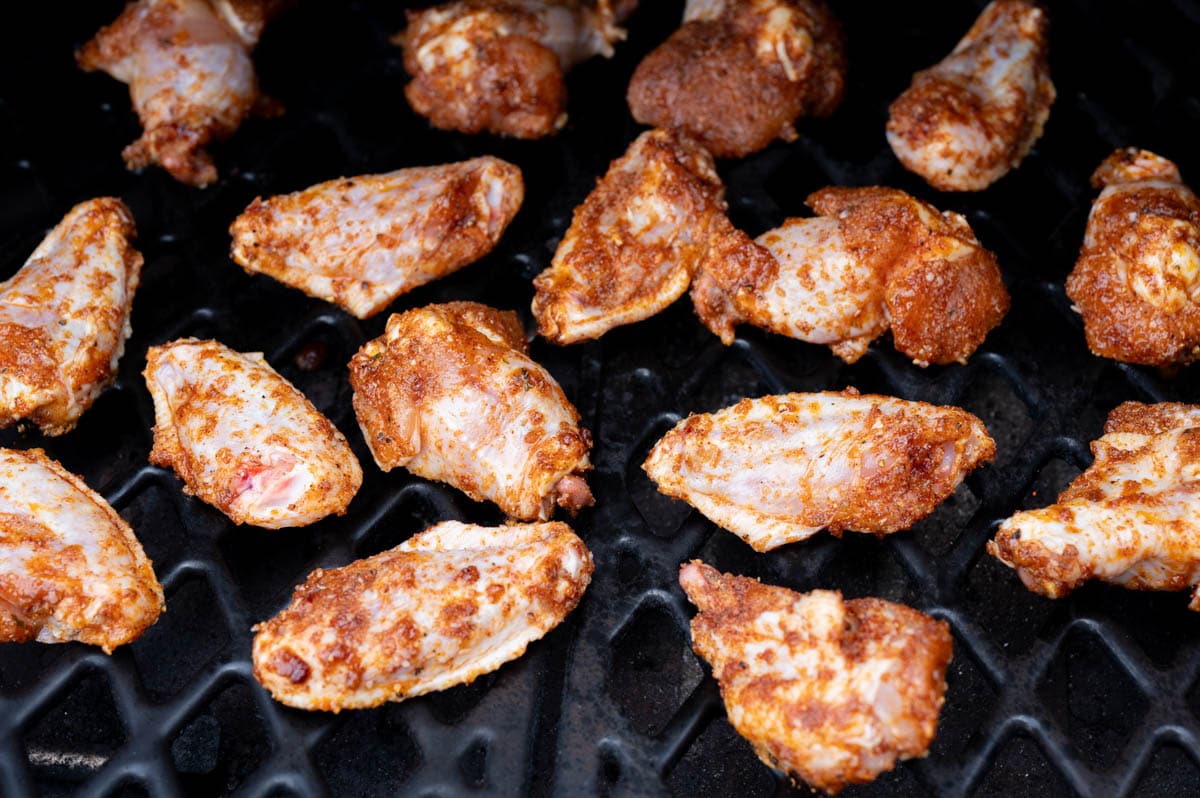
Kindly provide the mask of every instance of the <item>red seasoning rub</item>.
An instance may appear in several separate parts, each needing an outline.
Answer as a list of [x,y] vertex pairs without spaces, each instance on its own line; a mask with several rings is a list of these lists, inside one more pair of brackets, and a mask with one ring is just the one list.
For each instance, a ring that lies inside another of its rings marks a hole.
[[688,0],[681,28],[640,63],[628,88],[628,103],[635,119],[644,124],[678,130],[692,136],[717,157],[742,157],[765,147],[775,139],[795,140],[793,124],[799,116],[828,116],[839,106],[844,88],[846,65],[841,28],[824,0]]
[[912,85],[891,104],[886,138],[903,165],[929,182],[933,187],[946,191],[981,191],[1018,165],[1041,135],[1055,97],[1048,66],[1049,18],[1043,7],[1026,0],[997,0],[989,5],[947,58],[914,76]]
[[255,627],[253,657],[255,678],[280,702],[301,709],[335,711],[372,707],[467,683],[522,655],[528,645],[558,625],[578,605],[594,570],[590,552],[565,524],[555,522],[487,528],[448,520],[421,532],[396,548],[340,568],[314,571],[295,591],[291,604],[275,617]]
[[1129,147],[1112,153],[1092,176],[1093,186],[1103,189],[1092,208],[1080,257],[1066,284],[1067,293],[1082,316],[1089,348],[1097,355],[1125,362],[1156,366],[1190,363],[1200,358],[1200,199],[1183,183],[1176,164],[1147,151]]
[[399,466],[418,476],[448,483],[479,501],[493,501],[511,518],[548,520],[556,504],[572,511],[593,503],[583,475],[590,469],[591,434],[579,426],[579,415],[548,371],[528,357],[525,335],[516,315],[467,301],[424,307],[390,317],[384,335],[365,344],[349,363],[354,407],[366,441],[379,467],[386,471]]
[[517,167],[494,157],[481,157],[462,162],[333,180],[290,194],[255,200],[231,225],[232,258],[248,272],[266,274],[309,295],[335,303],[358,318],[370,317],[413,288],[447,275],[483,257],[493,249],[522,204],[525,184]]
[[156,620],[164,608],[163,591],[143,550],[128,524],[98,494],[39,449],[24,451],[0,450],[0,642],[36,641],[46,643],[77,641],[101,647],[107,653],[138,638]]
[[130,312],[144,259],[131,243],[136,234],[133,217],[123,201],[115,198],[96,198],[76,205],[47,236],[15,275],[0,285],[0,427],[29,419],[47,435],[59,435],[70,431],[103,390],[115,379],[118,362],[131,331]]
[[872,598],[844,600],[839,592],[818,590],[803,594],[748,578],[724,574],[697,560],[681,566],[679,581],[688,597],[700,610],[691,623],[694,650],[710,664],[720,687],[730,723],[752,746],[762,762],[813,788],[832,794],[849,785],[868,783],[903,759],[925,756],[934,736],[946,689],[945,673],[953,653],[949,625],[903,605]]
[[1192,590],[1191,610],[1200,610],[1200,443],[1200,406],[1175,403],[1145,404],[1128,401],[1110,412],[1102,437],[1090,445],[1096,460],[1048,508],[1019,512],[1003,523],[987,551],[1015,570],[1028,589],[1051,598],[1060,598],[1093,578],[1137,590]]

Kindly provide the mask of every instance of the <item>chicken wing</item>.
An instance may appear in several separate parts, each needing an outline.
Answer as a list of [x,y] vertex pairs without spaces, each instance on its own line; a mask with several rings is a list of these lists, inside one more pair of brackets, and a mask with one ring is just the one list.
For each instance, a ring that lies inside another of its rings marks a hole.
[[39,449],[23,451],[0,449],[0,641],[53,643],[77,641],[101,647],[106,653],[139,637],[164,610],[163,591],[142,548],[129,526],[99,494]]
[[621,17],[631,12],[636,3],[625,0],[614,7],[611,0],[599,0],[592,6],[580,0],[457,0],[408,14],[408,28],[392,40],[403,47],[405,69],[413,79],[404,90],[411,107],[437,127],[473,134],[485,132],[527,139],[543,137],[557,132],[566,122],[567,93],[564,76],[575,65],[596,55],[612,57],[612,45],[626,35],[617,25]]
[[852,389],[843,392],[799,393],[748,399],[716,413],[692,415],[680,422],[655,445],[643,467],[662,493],[685,500],[711,520],[735,533],[760,553],[807,538],[826,527],[836,536],[848,529],[882,536],[905,529],[932,512],[976,466],[993,459],[996,448],[981,420],[961,409],[858,393]]
[[1200,200],[1183,182],[1175,164],[1150,152],[1131,148],[1116,151],[1105,160],[1092,177],[1093,186],[1104,188],[1091,210],[1081,254],[1066,284],[1067,293],[1083,318],[1088,345],[1094,354],[1126,362],[1157,366],[1191,363],[1200,358]]
[[1148,404],[1126,402],[1110,413],[1103,436],[1091,445],[1096,460],[1047,508],[1017,513],[1001,525],[994,541],[988,543],[988,552],[1016,571],[1028,589],[1055,599],[1065,595],[1091,578],[1140,590],[1193,590],[1191,609],[1200,610],[1200,406],[1174,403]]
[[88,71],[101,70],[129,85],[133,105],[145,130],[142,137],[124,150],[123,156],[129,169],[138,170],[157,163],[179,181],[202,188],[217,180],[217,170],[206,148],[210,142],[232,136],[259,98],[257,82],[250,54],[267,16],[285,3],[269,0],[224,0],[211,4],[205,0],[141,0],[129,4],[112,24],[105,27],[75,54],[80,67]]
[[556,503],[572,511],[591,504],[593,500],[582,474],[589,469],[590,433],[579,426],[579,416],[549,372],[528,357],[525,334],[515,314],[468,302],[457,302],[411,310],[390,317],[384,335],[365,344],[350,362],[353,404],[366,441],[379,467],[386,471],[400,465],[420,477],[446,482],[479,501],[493,501],[510,517],[524,520],[549,518]]
[[376,314],[405,292],[462,268],[489,253],[521,206],[525,190],[519,168],[496,158],[484,157],[453,164],[405,169],[384,174],[335,179],[296,193],[256,200],[231,224],[232,258],[249,272],[261,272],[315,297],[334,302],[360,319]]
[[220,510],[237,524],[246,523],[270,529],[308,525],[332,513],[343,514],[362,482],[362,470],[341,432],[257,353],[241,354],[211,340],[182,339],[149,349],[144,375],[154,403],[156,419],[150,462],[173,468],[185,483],[185,490]]
[[830,345],[835,354],[851,364],[861,357],[874,339],[891,327],[896,348],[920,366],[966,361],[1007,312],[1010,300],[993,254],[980,245],[964,216],[942,211],[899,190],[880,187],[854,188],[830,187],[812,194],[807,202],[819,215],[814,218],[795,218],[753,240],[727,223],[703,264],[691,293],[700,319],[727,344],[733,342],[735,325],[743,321],[808,342]]
[[589,551],[565,524],[555,522],[489,528],[448,521],[427,529],[392,550],[328,571],[317,569],[295,591],[291,604],[275,617],[257,626],[252,652],[255,676],[279,702],[302,709],[335,711],[378,706],[469,682],[522,655],[529,644],[556,627],[578,604],[590,580],[593,564]]
[[1055,97],[1048,66],[1049,17],[1043,8],[1030,0],[996,0],[987,7],[950,55],[938,64],[915,74],[912,85],[891,104],[886,138],[902,164],[942,191],[978,191],[986,188],[1020,163],[1041,135]]
[[681,566],[679,581],[691,601],[700,609],[691,624],[694,650],[711,664],[714,677],[718,680],[730,722],[766,764],[831,795],[848,785],[866,783],[895,766],[896,760],[924,756],[934,736],[946,689],[945,673],[953,653],[949,625],[903,605],[872,598],[844,601],[838,592],[818,590],[803,594],[748,578],[724,574],[697,560]]
[[567,344],[598,337],[614,327],[643,320],[664,309],[684,293],[707,250],[716,224],[725,218],[724,188],[708,153],[694,141],[659,129],[639,135],[623,156],[612,163],[604,177],[576,212],[550,266],[534,280],[536,292],[532,307],[541,335],[555,343]]
[[680,130],[695,138],[717,157],[742,157],[763,148],[776,138],[792,141],[798,136],[792,125],[801,115],[828,116],[838,107],[844,90],[846,66],[841,28],[824,0],[688,0],[682,26],[665,42],[645,57],[635,72],[628,88],[628,102],[634,118],[643,124]]
[[58,435],[70,431],[98,396],[115,378],[117,365],[130,332],[130,312],[144,258],[130,244],[136,233],[133,218],[122,200],[111,198],[98,198],[76,205],[38,246],[20,270],[0,286],[0,427],[25,419],[35,422],[46,435]]

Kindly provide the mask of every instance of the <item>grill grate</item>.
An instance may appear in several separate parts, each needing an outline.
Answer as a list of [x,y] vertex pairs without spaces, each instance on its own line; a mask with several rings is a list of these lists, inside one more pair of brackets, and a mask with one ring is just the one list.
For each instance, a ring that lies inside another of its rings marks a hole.
[[[701,328],[684,301],[652,320],[570,349],[533,344],[595,433],[595,507],[574,524],[596,555],[596,578],[579,610],[524,657],[469,686],[371,711],[310,715],[277,706],[254,684],[248,659],[252,624],[276,612],[308,571],[384,550],[438,519],[498,522],[497,512],[445,488],[373,468],[351,414],[345,364],[361,342],[381,332],[385,317],[361,323],[264,278],[250,278],[228,262],[226,226],[255,195],[290,191],[331,177],[493,153],[522,165],[528,185],[526,205],[496,251],[482,262],[400,300],[399,307],[470,297],[528,314],[530,280],[547,262],[575,206],[637,131],[623,106],[624,85],[640,57],[672,30],[683,3],[645,0],[613,62],[587,62],[571,77],[572,122],[559,138],[530,144],[433,132],[403,103],[401,57],[386,38],[403,24],[399,3],[307,0],[271,28],[256,57],[263,85],[289,107],[283,119],[253,120],[215,153],[224,179],[199,193],[155,171],[137,177],[124,172],[117,155],[138,133],[124,85],[74,70],[70,51],[120,11],[117,0],[59,8],[27,3],[32,24],[7,26],[0,91],[0,274],[10,274],[73,202],[101,194],[120,194],[135,211],[146,265],[119,381],[64,439],[7,431],[4,445],[41,446],[104,493],[136,529],[167,591],[168,612],[141,640],[109,657],[83,646],[0,645],[0,794],[303,795],[600,794],[767,795],[788,792],[726,723],[715,684],[688,646],[689,609],[674,581],[678,562],[690,558],[800,589],[829,587],[908,603],[951,622],[956,646],[947,702],[932,753],[845,795],[1179,795],[1200,793],[1200,621],[1180,594],[1136,594],[1094,585],[1059,603],[1033,596],[981,549],[998,521],[1018,507],[1043,504],[1086,466],[1107,410],[1124,399],[1200,401],[1197,369],[1171,377],[1092,358],[1060,285],[1074,262],[1092,196],[1086,177],[1116,145],[1138,144],[1175,158],[1193,183],[1200,183],[1194,140],[1200,123],[1196,37],[1200,4],[1186,0],[1140,4],[1136,13],[1099,3],[1053,2],[1053,74],[1060,93],[1044,139],[1020,170],[979,196],[938,196],[898,166],[883,140],[886,103],[906,86],[910,74],[946,54],[982,4],[836,4],[849,34],[851,67],[848,101],[831,120],[802,122],[801,140],[722,167],[734,221],[753,235],[803,211],[803,196],[825,184],[891,184],[966,214],[984,243],[997,251],[1015,300],[1008,318],[966,367],[915,369],[884,343],[848,367],[822,349],[747,329],[728,350]],[[684,413],[718,409],[745,395],[846,387],[963,406],[984,419],[1001,447],[996,465],[970,476],[952,499],[913,531],[882,540],[825,536],[763,556],[656,491],[638,467],[651,443]],[[175,476],[146,464],[153,414],[139,375],[147,346],[181,335],[215,336],[239,350],[260,350],[346,432],[365,467],[366,482],[346,517],[280,533],[231,526],[216,512],[181,493]]]

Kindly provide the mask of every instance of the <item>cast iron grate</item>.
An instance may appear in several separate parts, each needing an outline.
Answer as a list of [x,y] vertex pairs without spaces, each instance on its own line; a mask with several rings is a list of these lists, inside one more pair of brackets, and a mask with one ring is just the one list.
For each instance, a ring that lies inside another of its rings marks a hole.
[[[384,550],[440,518],[499,521],[495,512],[442,487],[372,468],[352,417],[344,365],[362,341],[381,332],[383,316],[363,324],[264,278],[249,278],[228,261],[227,223],[256,195],[291,190],[336,176],[494,153],[522,165],[529,186],[524,209],[496,252],[477,265],[400,300],[398,308],[471,297],[528,314],[530,278],[546,264],[577,202],[637,131],[623,104],[624,87],[639,58],[675,26],[682,0],[646,0],[615,60],[586,63],[571,77],[572,122],[555,140],[530,143],[463,137],[430,130],[403,102],[400,54],[386,39],[403,24],[402,3],[305,0],[270,30],[257,55],[262,84],[289,107],[284,118],[252,121],[216,152],[224,179],[202,193],[177,185],[158,172],[128,175],[117,154],[138,132],[124,85],[75,70],[70,51],[120,11],[117,0],[59,8],[26,4],[27,25],[4,25],[0,95],[0,275],[11,274],[70,205],[89,196],[119,193],[135,210],[147,263],[118,383],[64,439],[7,431],[4,445],[43,446],[105,494],[136,527],[169,594],[168,613],[143,640],[109,657],[83,646],[0,646],[0,795],[312,795],[593,794],[768,795],[788,792],[727,725],[716,686],[686,644],[690,610],[674,581],[678,562],[698,556],[724,569],[803,589],[823,587],[905,601],[951,622],[957,646],[948,699],[932,754],[846,795],[1179,795],[1200,793],[1200,622],[1180,595],[1142,595],[1093,586],[1060,603],[1034,597],[982,550],[997,521],[1017,508],[1043,502],[1090,461],[1087,445],[1119,400],[1200,399],[1195,368],[1171,377],[1092,358],[1060,285],[1077,252],[1092,195],[1086,177],[1116,145],[1137,144],[1169,155],[1199,184],[1198,4],[1184,0],[1140,4],[1136,13],[1098,3],[1052,2],[1056,105],[1044,138],[1020,170],[979,196],[940,196],[900,169],[883,142],[886,103],[922,68],[947,52],[982,3],[837,4],[848,31],[852,66],[848,101],[832,120],[802,122],[800,140],[722,167],[735,222],[755,234],[803,211],[805,194],[828,183],[893,184],[968,215],[983,241],[998,252],[1014,297],[1013,312],[966,367],[916,369],[883,343],[850,368],[823,349],[749,330],[728,350],[703,331],[684,302],[648,322],[569,349],[533,344],[596,433],[595,507],[574,523],[597,557],[596,577],[580,610],[525,657],[468,687],[371,711],[318,716],[284,709],[256,687],[248,659],[252,624],[273,614],[308,571]],[[1001,446],[997,465],[969,478],[953,500],[913,531],[881,541],[825,536],[761,557],[684,506],[659,497],[638,466],[663,429],[688,412],[717,409],[747,394],[846,387],[968,407],[985,418]],[[240,350],[260,350],[345,431],[366,465],[367,481],[347,516],[285,533],[232,527],[212,509],[182,495],[172,474],[147,465],[152,411],[139,375],[148,345],[186,334],[217,337]]]

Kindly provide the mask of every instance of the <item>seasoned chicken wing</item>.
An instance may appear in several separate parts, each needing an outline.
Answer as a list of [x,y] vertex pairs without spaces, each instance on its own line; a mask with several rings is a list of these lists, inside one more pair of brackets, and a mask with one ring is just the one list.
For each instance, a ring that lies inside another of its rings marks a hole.
[[253,647],[254,674],[279,702],[302,709],[335,711],[378,706],[469,682],[522,655],[528,646],[559,624],[579,604],[594,568],[588,548],[566,525],[557,522],[488,528],[449,521],[435,525],[393,549],[337,569],[315,571],[295,591],[291,604],[275,617],[257,626]]
[[182,339],[149,349],[144,374],[155,408],[154,446],[149,457],[152,463],[173,468],[185,483],[185,490],[220,510],[237,524],[246,523],[270,529],[308,525],[333,513],[342,514],[362,483],[362,470],[343,435],[302,394],[268,365],[260,353],[241,354],[211,340]]
[[117,365],[130,332],[130,312],[144,258],[130,244],[136,233],[133,218],[122,200],[113,198],[98,198],[76,205],[38,246],[20,270],[0,286],[0,427],[28,418],[49,436],[68,432],[115,377]]
[[211,4],[203,0],[141,0],[130,3],[112,24],[101,29],[76,55],[79,66],[88,71],[101,70],[129,85],[133,104],[145,132],[122,153],[129,168],[137,170],[157,163],[179,181],[201,188],[217,180],[217,170],[206,148],[210,142],[232,136],[260,97],[250,53],[267,17],[286,3],[269,0],[219,0]]
[[1185,185],[1175,164],[1150,152],[1128,147],[1109,155],[1092,177],[1093,186],[1104,188],[1092,207],[1081,254],[1066,284],[1067,293],[1083,318],[1089,348],[1097,355],[1127,362],[1157,366],[1189,363],[1200,359],[1200,199]]
[[846,65],[841,28],[824,0],[687,0],[682,27],[643,60],[635,72],[628,88],[628,102],[634,118],[643,124],[680,130],[695,138],[717,157],[741,157],[764,148],[777,137],[791,142],[797,135],[792,125],[801,115],[828,116],[839,106],[846,81]]
[[1095,460],[1049,507],[1017,513],[1002,524],[987,551],[1015,570],[1030,590],[1055,599],[1065,595],[1091,578],[1140,590],[1193,590],[1191,609],[1200,610],[1200,405],[1126,403],[1110,412],[1103,436],[1091,445]]
[[101,647],[106,653],[139,637],[156,620],[164,608],[163,592],[147,557],[131,528],[101,496],[39,449],[24,451],[0,449],[0,642],[24,642],[34,640],[44,643],[77,641]]
[[727,224],[716,238],[693,286],[692,297],[701,320],[727,344],[733,341],[735,324],[745,322],[812,343],[827,344],[840,358],[853,363],[865,353],[870,343],[890,327],[896,348],[919,365],[965,362],[1007,312],[1010,300],[993,254],[980,245],[964,216],[942,211],[899,190],[880,187],[854,188],[830,187],[812,194],[807,202],[819,215],[814,218],[794,218],[754,240]]
[[824,528],[839,536],[845,529],[882,535],[905,529],[932,512],[976,466],[993,459],[996,447],[980,419],[960,409],[848,391],[841,392],[799,393],[748,399],[713,414],[695,414],[681,421],[654,446],[643,467],[662,493],[685,500],[711,520],[735,533],[760,553],[807,538]]
[[572,511],[592,504],[592,496],[582,475],[589,468],[590,433],[579,426],[579,416],[549,372],[528,357],[525,335],[516,315],[467,301],[414,309],[390,318],[384,335],[365,344],[349,363],[354,407],[366,441],[379,467],[386,471],[400,465],[420,477],[446,482],[479,501],[492,501],[512,518],[546,520],[557,504]]
[[404,169],[384,174],[336,179],[296,193],[256,200],[231,224],[232,258],[249,272],[261,272],[312,296],[336,303],[360,319],[376,314],[406,291],[460,269],[489,253],[521,206],[525,190],[519,168],[497,158],[484,157],[446,165]]
[[659,312],[683,295],[707,250],[718,223],[724,220],[724,188],[708,153],[693,141],[659,129],[641,134],[615,162],[578,209],[549,267],[534,280],[536,292],[532,307],[541,335],[556,343],[567,344],[598,337],[614,327],[642,320]]
[[485,132],[528,139],[551,135],[566,123],[567,94],[564,76],[573,66],[596,55],[612,56],[612,45],[625,37],[618,20],[633,10],[636,2],[599,0],[592,5],[579,0],[454,0],[437,6],[408,13],[408,27],[392,41],[404,47],[404,66],[413,79],[404,90],[411,107],[437,127],[471,134]]
[[948,624],[905,606],[871,597],[844,601],[838,592],[818,590],[803,594],[752,579],[725,574],[696,560],[681,567],[679,580],[688,597],[700,610],[691,623],[694,649],[713,667],[732,726],[750,742],[761,761],[816,789],[833,794],[848,785],[867,783],[902,759],[925,756],[933,738],[946,689],[945,673],[952,656],[952,639]]
[[1030,0],[994,0],[946,59],[914,76],[912,86],[891,104],[886,137],[900,162],[936,188],[947,191],[978,191],[986,188],[1020,163],[1041,135],[1055,97],[1048,66],[1049,17],[1043,8]]

